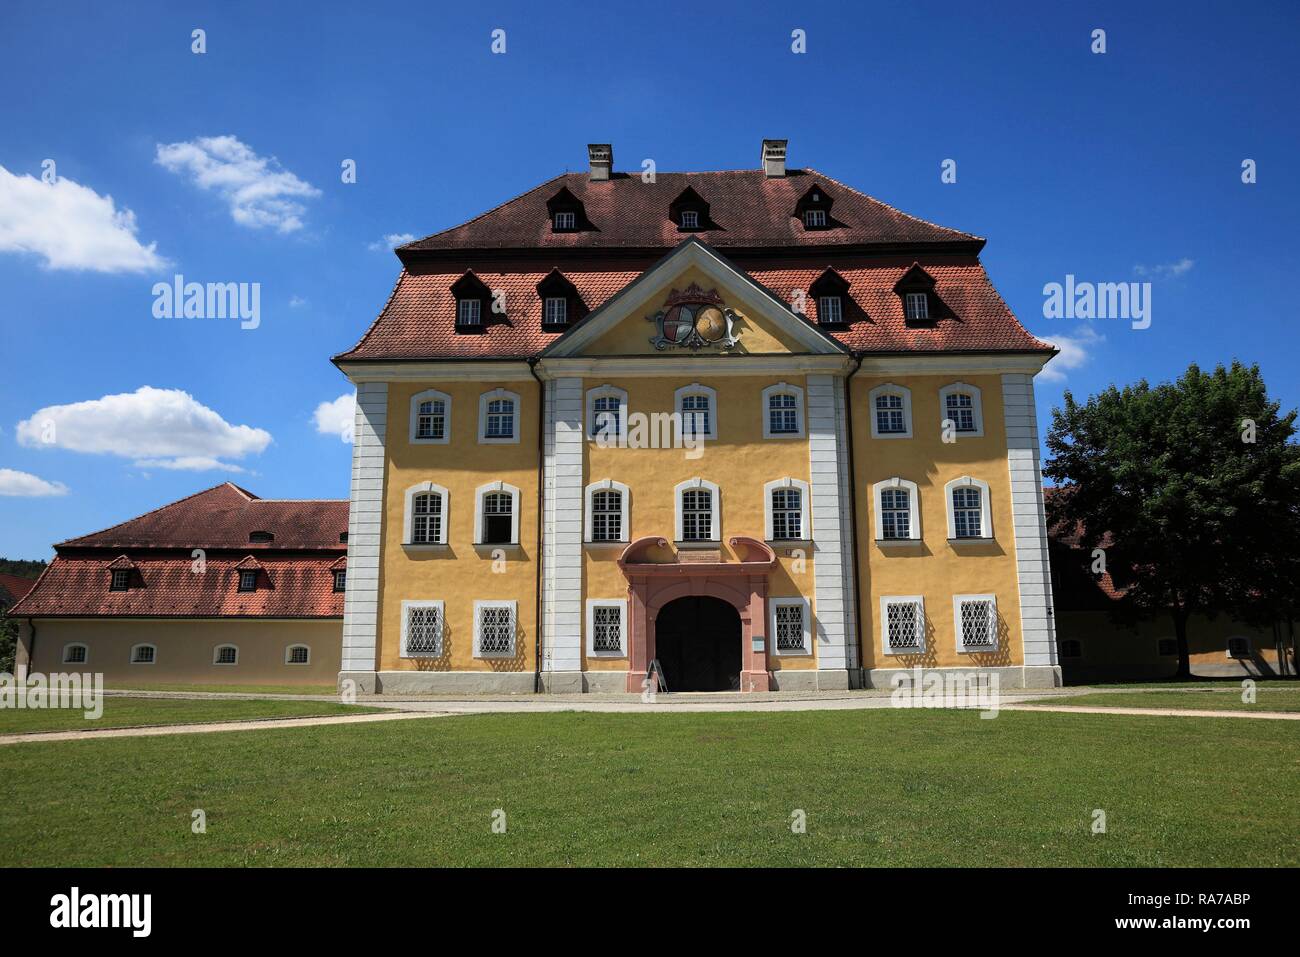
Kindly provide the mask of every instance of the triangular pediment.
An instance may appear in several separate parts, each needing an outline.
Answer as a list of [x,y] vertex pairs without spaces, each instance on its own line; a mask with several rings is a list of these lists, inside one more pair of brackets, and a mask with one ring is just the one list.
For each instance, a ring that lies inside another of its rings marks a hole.
[[692,236],[546,349],[542,358],[695,354],[812,355],[844,355],[848,350],[830,336],[791,311],[790,306],[699,239]]

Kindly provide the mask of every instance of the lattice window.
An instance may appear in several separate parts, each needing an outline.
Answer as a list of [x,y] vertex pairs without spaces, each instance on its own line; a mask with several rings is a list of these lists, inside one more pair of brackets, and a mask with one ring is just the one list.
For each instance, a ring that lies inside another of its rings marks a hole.
[[299,645],[289,647],[286,661],[288,664],[301,665],[305,665],[309,663],[309,646]]
[[133,649],[131,660],[132,664],[151,664],[155,662],[156,658],[156,648],[151,645],[138,645]]
[[592,609],[592,626],[593,630],[592,645],[595,652],[611,652],[618,653],[622,651],[622,607],[613,605],[598,605]]
[[772,523],[774,540],[797,540],[803,538],[802,521],[802,492],[797,488],[779,488],[772,491]]
[[82,644],[75,644],[64,647],[63,663],[72,664],[82,664],[86,662],[88,657],[88,653],[87,646]]
[[561,325],[567,323],[567,299],[563,297],[546,297],[544,305],[544,322],[549,325]]
[[957,432],[976,432],[975,409],[973,398],[969,393],[955,393],[945,395],[945,410],[947,418],[953,422]]
[[111,569],[110,591],[125,591],[129,589],[130,579],[130,569]]
[[711,541],[712,515],[712,491],[705,489],[692,489],[682,492],[682,532],[684,541]]
[[982,538],[982,497],[980,488],[967,486],[952,489],[954,529],[956,538]]
[[487,605],[479,607],[479,654],[484,655],[507,655],[512,652],[514,635],[513,611],[509,606]]
[[457,323],[462,326],[479,326],[481,322],[481,301],[477,299],[459,299],[458,304]]
[[485,434],[488,439],[506,439],[514,437],[515,403],[510,399],[492,399],[487,404],[487,418]]
[[333,591],[337,593],[345,592],[346,586],[346,570],[335,570],[333,574]]
[[796,396],[788,393],[776,393],[768,397],[769,432],[774,435],[799,434],[798,400]]
[[615,490],[606,490],[592,493],[592,541],[620,541],[622,533],[622,493]]
[[554,214],[554,229],[560,231],[573,230],[576,226],[576,213],[572,211],[561,211]]
[[826,226],[826,211],[817,209],[819,210],[806,210],[804,216],[804,220],[806,228],[822,228]]
[[967,650],[991,650],[997,647],[996,618],[995,605],[993,599],[967,599],[959,601],[959,619],[960,635],[963,648]]
[[434,605],[411,605],[406,608],[405,650],[404,655],[408,657],[439,657],[442,653],[443,619],[441,607]]
[[928,295],[922,292],[912,292],[906,294],[905,300],[906,320],[925,320],[929,318]]
[[875,396],[875,411],[878,434],[901,434],[907,432],[904,408],[904,401],[901,395],[889,393],[885,393]]
[[922,609],[920,602],[919,601],[892,601],[886,603],[886,635],[889,652],[920,652],[923,648],[924,631]]
[[257,571],[254,569],[243,569],[239,570],[238,589],[239,592],[252,592],[256,590],[257,578]]
[[442,497],[440,493],[429,492],[415,495],[412,501],[412,521],[411,544],[438,544],[442,542]]
[[804,638],[805,629],[804,616],[805,610],[802,603],[791,603],[787,604],[776,604],[774,609],[776,650],[781,651],[801,651],[805,649]]
[[882,536],[885,540],[907,539],[911,538],[910,513],[910,490],[900,488],[882,489],[880,497],[881,506]]
[[696,229],[699,225],[699,215],[697,211],[691,210],[686,210],[681,212],[681,228],[688,229]]
[[420,402],[417,407],[416,439],[441,440],[446,437],[446,403],[440,399],[429,399]]
[[841,296],[823,296],[818,298],[818,317],[820,322],[828,324],[836,324],[841,323],[843,317]]
[[214,662],[219,665],[233,665],[237,664],[238,658],[238,650],[236,647],[227,645],[218,647],[215,653]]

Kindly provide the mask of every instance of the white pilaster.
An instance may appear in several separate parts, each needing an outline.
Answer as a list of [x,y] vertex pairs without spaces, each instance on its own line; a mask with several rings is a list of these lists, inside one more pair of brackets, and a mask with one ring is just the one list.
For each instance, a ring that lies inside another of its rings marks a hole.
[[1008,447],[1008,458],[1025,667],[1052,667],[1058,664],[1054,627],[1053,606],[1035,401],[1032,376],[1025,374],[1003,374],[1002,379],[1004,413]]
[[853,646],[848,593],[852,563],[848,537],[852,530],[844,511],[846,478],[843,381],[828,375],[810,375],[807,379],[812,533],[814,566],[815,634],[819,672],[841,672],[836,678],[827,675],[824,684],[819,676],[819,687],[844,686],[847,680],[844,671],[856,666],[856,650]]
[[[582,664],[582,564],[584,428],[582,379],[571,377],[546,382],[544,405],[546,432],[544,448],[543,597],[543,671],[555,674],[580,675]],[[581,690],[581,677],[575,681],[549,683],[552,690]]]
[[385,478],[385,449],[388,391],[387,382],[362,382],[357,387],[348,530],[348,562],[345,598],[341,668],[343,672],[375,673],[377,667],[377,634],[380,603],[378,586]]

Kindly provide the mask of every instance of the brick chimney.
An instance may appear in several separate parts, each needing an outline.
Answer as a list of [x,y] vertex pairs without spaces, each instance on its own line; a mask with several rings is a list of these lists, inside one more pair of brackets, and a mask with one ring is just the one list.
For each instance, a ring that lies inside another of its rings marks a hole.
[[786,160],[788,139],[763,139],[762,144],[762,168],[767,178],[780,178],[786,176]]
[[591,181],[604,181],[610,178],[612,167],[613,156],[611,144],[588,144],[590,175]]

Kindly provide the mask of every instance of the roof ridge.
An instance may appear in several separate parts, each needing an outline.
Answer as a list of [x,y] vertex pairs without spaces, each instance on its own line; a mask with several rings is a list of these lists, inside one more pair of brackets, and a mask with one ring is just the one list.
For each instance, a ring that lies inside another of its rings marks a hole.
[[565,178],[572,174],[566,171],[551,178],[506,200],[491,208],[463,222],[404,244],[395,249],[403,249],[418,243],[469,225],[526,196],[541,189],[557,180]]
[[833,183],[837,186],[850,191],[890,210],[905,218],[928,225],[934,228],[956,233],[974,240],[986,242],[985,238],[968,232],[943,225],[906,212],[874,196],[857,189],[827,174],[809,167],[804,169],[804,172],[821,177]]
[[[227,485],[246,497],[253,495],[227,481],[219,484],[184,497],[178,500],[168,503],[107,527],[58,542],[54,546],[57,550],[59,546],[72,544],[83,539],[101,535],[123,526],[182,504],[190,500],[217,490]],[[252,500],[256,500],[256,496],[252,496]]]

